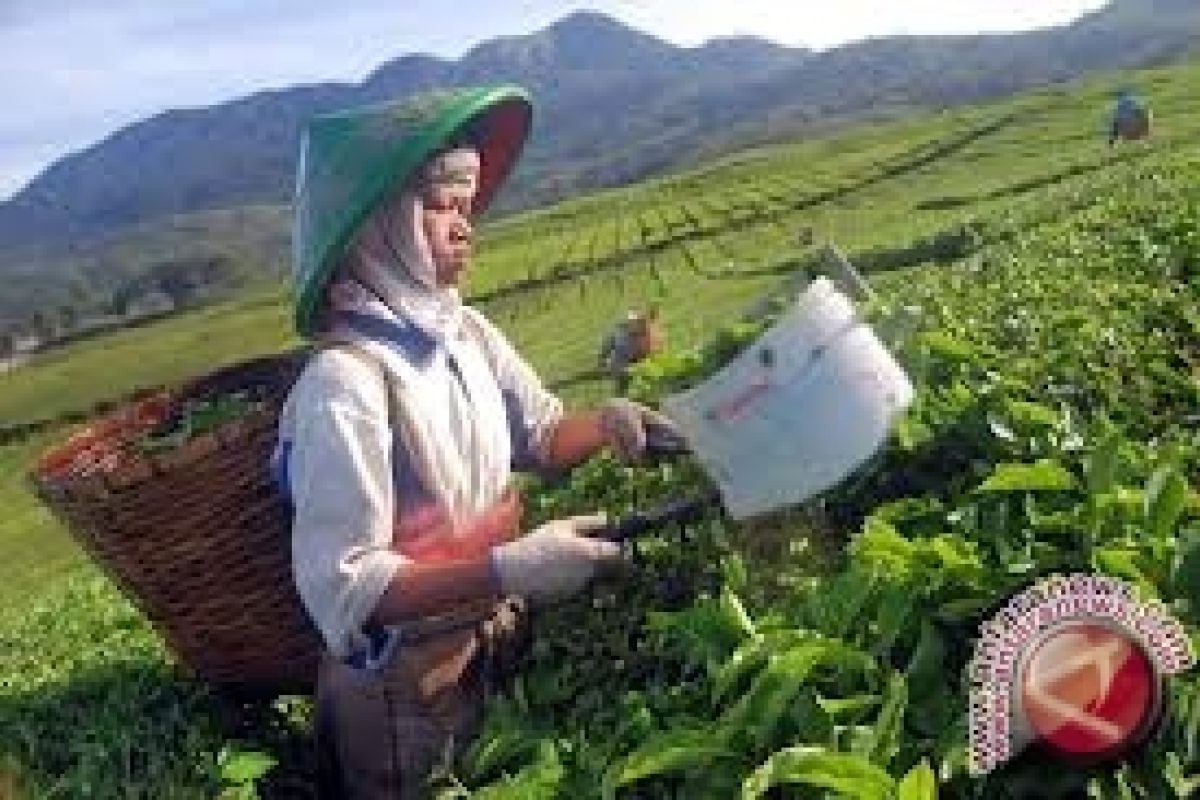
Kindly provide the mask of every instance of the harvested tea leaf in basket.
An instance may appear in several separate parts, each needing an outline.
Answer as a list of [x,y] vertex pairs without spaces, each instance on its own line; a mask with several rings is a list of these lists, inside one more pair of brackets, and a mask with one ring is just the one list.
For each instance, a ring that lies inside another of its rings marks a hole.
[[263,401],[245,390],[203,399],[187,399],[164,421],[130,443],[132,447],[141,452],[150,453],[173,450],[193,439],[236,419],[242,418],[263,408]]

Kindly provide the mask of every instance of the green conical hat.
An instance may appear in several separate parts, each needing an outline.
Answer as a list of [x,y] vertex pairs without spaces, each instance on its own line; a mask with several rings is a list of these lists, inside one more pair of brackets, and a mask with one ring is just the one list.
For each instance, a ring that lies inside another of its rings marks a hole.
[[484,211],[512,167],[527,137],[532,114],[529,96],[520,87],[506,86],[439,91],[396,102],[363,107],[314,117],[304,133],[298,168],[293,235],[293,264],[296,328],[301,335],[310,337],[321,297],[345,248],[370,213],[398,187],[410,179],[428,158],[463,137],[479,148],[482,164],[475,211]]

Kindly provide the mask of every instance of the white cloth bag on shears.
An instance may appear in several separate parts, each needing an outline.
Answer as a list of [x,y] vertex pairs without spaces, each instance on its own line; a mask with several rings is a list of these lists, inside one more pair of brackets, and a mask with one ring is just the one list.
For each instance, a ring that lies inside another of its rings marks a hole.
[[824,277],[814,281],[777,323],[728,365],[698,386],[665,400],[662,407],[673,420],[706,470],[717,480],[725,508],[734,519],[743,519],[804,501],[844,480],[880,448],[901,412],[912,402],[914,391],[909,378],[871,328],[857,318],[853,304]]

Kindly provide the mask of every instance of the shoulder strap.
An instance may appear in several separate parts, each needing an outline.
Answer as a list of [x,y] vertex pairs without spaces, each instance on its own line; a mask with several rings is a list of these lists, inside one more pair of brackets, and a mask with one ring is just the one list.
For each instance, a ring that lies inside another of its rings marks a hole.
[[485,329],[486,321],[481,319],[482,315],[475,309],[469,306],[465,306],[463,316],[463,329],[468,332],[471,338],[477,345],[493,375],[497,373],[496,355],[493,350],[488,334]]
[[363,337],[373,340],[387,343],[403,352],[407,358],[415,362],[425,361],[437,346],[434,339],[416,325],[406,320],[400,319],[387,320],[374,316],[357,312],[343,312],[338,315],[338,320]]
[[389,372],[373,357],[362,348],[350,342],[338,342],[322,345],[321,350],[336,350],[346,353],[367,366],[381,378],[384,384],[388,413],[389,424],[394,427],[400,416],[398,412],[396,395]]
[[[352,342],[340,341],[327,343],[322,349],[340,350],[369,366],[384,382],[388,414],[388,423],[393,440],[403,442],[409,459],[397,474],[410,474],[406,471],[411,468],[411,479],[413,483],[408,487],[431,498],[432,486],[436,485],[436,480],[430,466],[430,455],[420,444],[414,429],[414,422],[399,403],[397,382],[379,360],[365,349]],[[393,469],[398,467],[394,462]]]

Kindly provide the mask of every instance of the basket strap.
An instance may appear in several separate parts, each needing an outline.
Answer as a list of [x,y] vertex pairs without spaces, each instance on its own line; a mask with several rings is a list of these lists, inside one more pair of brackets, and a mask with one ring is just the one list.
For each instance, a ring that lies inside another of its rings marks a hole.
[[[409,428],[407,419],[397,399],[397,386],[394,379],[380,361],[365,349],[352,342],[342,342],[325,344],[323,349],[340,350],[366,365],[381,378],[384,384],[387,406],[388,422],[394,441],[406,442],[405,433]],[[408,446],[399,448],[393,447],[393,483],[400,496],[410,499],[417,498],[420,503],[433,498],[429,484],[430,476],[422,471],[418,464],[419,458]]]
[[375,372],[380,375],[385,385],[388,409],[389,424],[393,427],[400,418],[395,391],[388,371],[373,357],[362,348],[350,342],[338,342],[331,344],[325,345],[323,349],[339,350],[353,357],[357,360],[367,365]]

